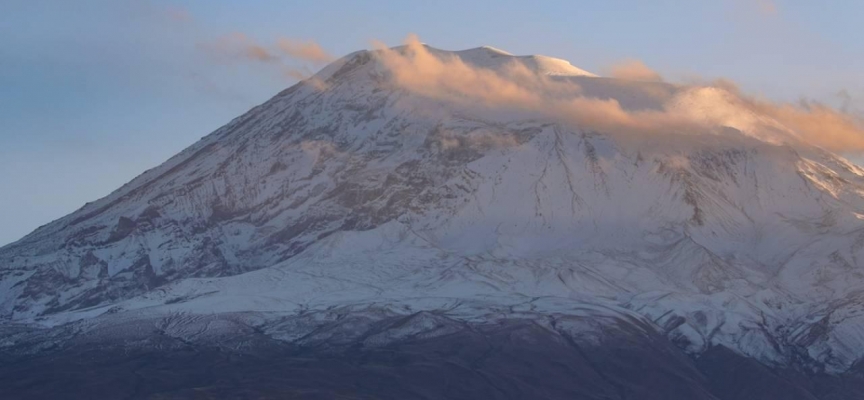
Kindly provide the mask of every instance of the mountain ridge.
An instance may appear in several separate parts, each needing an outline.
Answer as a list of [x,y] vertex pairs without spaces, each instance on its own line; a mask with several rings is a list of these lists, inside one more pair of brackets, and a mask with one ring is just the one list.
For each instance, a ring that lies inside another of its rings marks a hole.
[[[578,84],[580,97],[615,101],[628,111],[663,109],[668,103],[711,124],[711,131],[644,136],[601,131],[554,119],[544,112],[455,102],[399,86],[383,57],[415,51],[406,47],[352,53],[225,125],[157,167],[143,173],[114,192],[0,249],[0,316],[8,322],[48,327],[79,326],[83,329],[146,316],[218,313],[271,313],[280,317],[343,307],[356,307],[358,318],[378,306],[396,313],[440,313],[464,321],[499,321],[503,316],[541,321],[549,315],[578,315],[580,308],[602,309],[597,318],[651,326],[689,354],[703,354],[718,344],[769,365],[835,373],[849,372],[864,355],[861,258],[864,254],[864,170],[821,148],[794,142],[778,122],[742,107],[731,92],[653,82],[630,82],[595,76],[567,63],[537,63],[537,56],[514,56],[486,47],[453,53],[429,48],[429,55],[505,76],[513,59],[541,78],[526,78],[528,84],[563,85],[560,96],[572,96],[569,85]],[[591,330],[581,326],[578,336],[589,339]]]

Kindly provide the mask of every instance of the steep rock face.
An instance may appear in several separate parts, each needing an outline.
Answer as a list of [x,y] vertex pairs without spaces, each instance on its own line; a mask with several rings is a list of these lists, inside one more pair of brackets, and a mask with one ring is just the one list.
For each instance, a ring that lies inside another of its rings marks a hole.
[[764,362],[844,372],[864,355],[860,298],[864,274],[864,170],[818,148],[787,145],[754,129],[772,122],[738,107],[732,94],[657,83],[626,82],[593,76],[563,61],[540,57],[515,57],[490,47],[452,53],[434,50],[476,66],[495,69],[514,61],[557,82],[575,82],[590,96],[615,99],[628,110],[658,109],[657,91],[676,100],[674,104],[724,127],[722,131],[630,140],[612,132],[599,132],[549,119],[540,114],[466,106],[422,96],[395,85],[375,52],[358,52],[337,61],[310,80],[291,87],[112,193],[0,250],[0,313],[6,320],[52,324],[126,312],[298,312],[352,304],[382,304],[405,311],[449,310],[470,319],[498,313],[575,313],[581,301],[614,305],[643,316],[684,350],[699,355],[718,343]]

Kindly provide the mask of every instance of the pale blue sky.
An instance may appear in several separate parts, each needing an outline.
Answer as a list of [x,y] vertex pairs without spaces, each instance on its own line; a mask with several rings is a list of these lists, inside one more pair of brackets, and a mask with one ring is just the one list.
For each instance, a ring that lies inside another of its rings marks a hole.
[[864,101],[864,29],[860,28],[864,2],[857,0],[822,2],[807,0],[705,0],[509,1],[505,0],[419,1],[392,0],[370,1],[236,1],[4,0],[0,17],[0,244],[11,242],[38,227],[104,195],[292,83],[268,66],[221,62],[204,53],[199,45],[237,31],[266,44],[280,36],[315,40],[335,56],[370,46],[372,38],[396,45],[410,32],[439,49],[462,49],[488,44],[517,54],[541,54],[563,58],[584,69],[597,72],[623,59],[639,58],[671,80],[726,77],[735,80],[748,91],[784,101],[806,97],[841,106],[840,90],[850,95],[852,109],[861,111]]

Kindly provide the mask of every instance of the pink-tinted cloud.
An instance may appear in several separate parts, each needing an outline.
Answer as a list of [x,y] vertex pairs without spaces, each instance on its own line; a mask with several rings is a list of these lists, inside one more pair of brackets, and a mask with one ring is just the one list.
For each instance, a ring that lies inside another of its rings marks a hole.
[[504,107],[537,113],[588,129],[624,133],[634,133],[672,131],[695,129],[699,123],[675,112],[663,110],[650,110],[631,112],[624,110],[616,99],[601,99],[581,96],[581,89],[576,83],[551,79],[547,76],[534,73],[523,65],[515,62],[500,70],[492,70],[472,66],[453,56],[440,56],[429,51],[415,36],[410,36],[404,47],[397,50],[380,47],[377,53],[382,64],[391,72],[394,83],[415,93],[438,99],[495,108]]
[[310,62],[318,64],[325,64],[335,59],[325,51],[318,43],[309,40],[305,41],[301,41],[287,38],[279,38],[276,43],[277,48],[284,54],[291,58]]
[[797,105],[771,102],[762,100],[748,99],[747,101],[751,108],[762,114],[774,119],[796,133],[802,140],[835,152],[864,152],[864,121],[859,117],[840,111],[819,103],[809,102],[803,102]]
[[200,44],[201,47],[212,55],[221,59],[238,61],[249,60],[268,63],[277,62],[279,58],[275,54],[246,35],[239,32],[235,32],[218,38],[214,41]]
[[[248,62],[270,65],[278,70],[280,76],[292,80],[306,80],[314,76],[308,65],[317,65],[333,59],[317,43],[310,41],[300,41],[284,38],[280,38],[275,45],[269,46],[260,43],[245,34],[239,32],[235,32],[212,41],[199,43],[199,47],[216,59],[225,62],[241,63]],[[320,89],[324,87],[322,82],[310,82]]]
[[634,59],[630,59],[614,65],[610,69],[609,73],[611,77],[628,80],[641,81],[663,81],[661,75],[646,65],[642,61]]
[[[571,81],[551,80],[546,76],[534,73],[522,64],[515,63],[496,70],[487,69],[468,64],[455,56],[432,52],[414,36],[410,36],[402,48],[390,49],[379,46],[377,54],[381,63],[390,73],[394,84],[423,96],[475,106],[516,109],[539,114],[585,129],[628,135],[665,134],[694,134],[716,131],[721,128],[752,129],[752,134],[762,137],[763,130],[773,132],[779,127],[791,132],[786,142],[799,140],[834,151],[864,151],[864,125],[860,119],[824,105],[812,103],[798,104],[776,103],[744,95],[732,81],[719,80],[708,85],[679,86],[677,96],[659,99],[665,103],[658,109],[625,110],[616,99],[589,97],[583,94],[579,86]],[[658,75],[640,63],[631,63],[616,76],[656,81]],[[740,114],[751,114],[756,116],[742,123]],[[694,99],[703,102],[696,105],[685,103]],[[704,92],[704,86],[715,88]],[[683,107],[681,96],[687,97]]]
[[581,89],[575,84],[552,83],[546,76],[535,74],[522,64],[512,63],[499,71],[475,67],[464,62],[456,56],[440,56],[432,53],[414,35],[406,40],[406,46],[398,50],[391,49],[378,45],[378,53],[380,61],[392,74],[395,83],[416,92],[433,97],[471,103],[479,102],[491,106],[507,106],[524,107],[540,104],[547,95],[564,92],[577,92]]

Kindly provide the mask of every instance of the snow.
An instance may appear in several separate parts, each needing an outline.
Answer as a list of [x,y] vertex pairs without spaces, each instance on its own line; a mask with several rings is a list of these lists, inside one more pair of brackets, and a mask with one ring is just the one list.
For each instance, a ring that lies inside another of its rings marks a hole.
[[[535,115],[449,104],[382,86],[372,52],[355,52],[326,67],[314,77],[328,85],[324,91],[306,82],[283,92],[121,188],[0,251],[0,317],[52,326],[78,321],[122,324],[144,318],[174,318],[163,331],[181,336],[226,332],[234,325],[209,326],[202,314],[323,316],[328,310],[350,308],[356,319],[307,340],[343,340],[382,316],[367,310],[386,310],[387,316],[419,314],[368,342],[375,345],[423,334],[445,334],[451,328],[439,315],[474,321],[519,317],[543,322],[550,315],[575,317],[559,327],[590,341],[603,335],[599,326],[624,318],[655,328],[696,354],[718,343],[768,363],[790,363],[801,345],[820,368],[842,372],[864,356],[864,324],[857,296],[864,281],[864,171],[823,149],[786,146],[789,132],[771,120],[742,109],[733,94],[718,89],[694,90],[661,83],[625,83],[592,75],[562,60],[541,56],[515,56],[488,46],[459,52],[436,51],[484,68],[500,68],[508,62],[522,62],[536,73],[576,81],[590,96],[617,99],[625,109],[655,109],[661,106],[644,89],[668,93],[678,111],[696,115],[718,128],[680,138],[667,135],[635,145],[616,136],[558,124]],[[297,327],[273,333],[288,341],[304,337],[300,319]],[[122,236],[120,217],[135,222]]]

